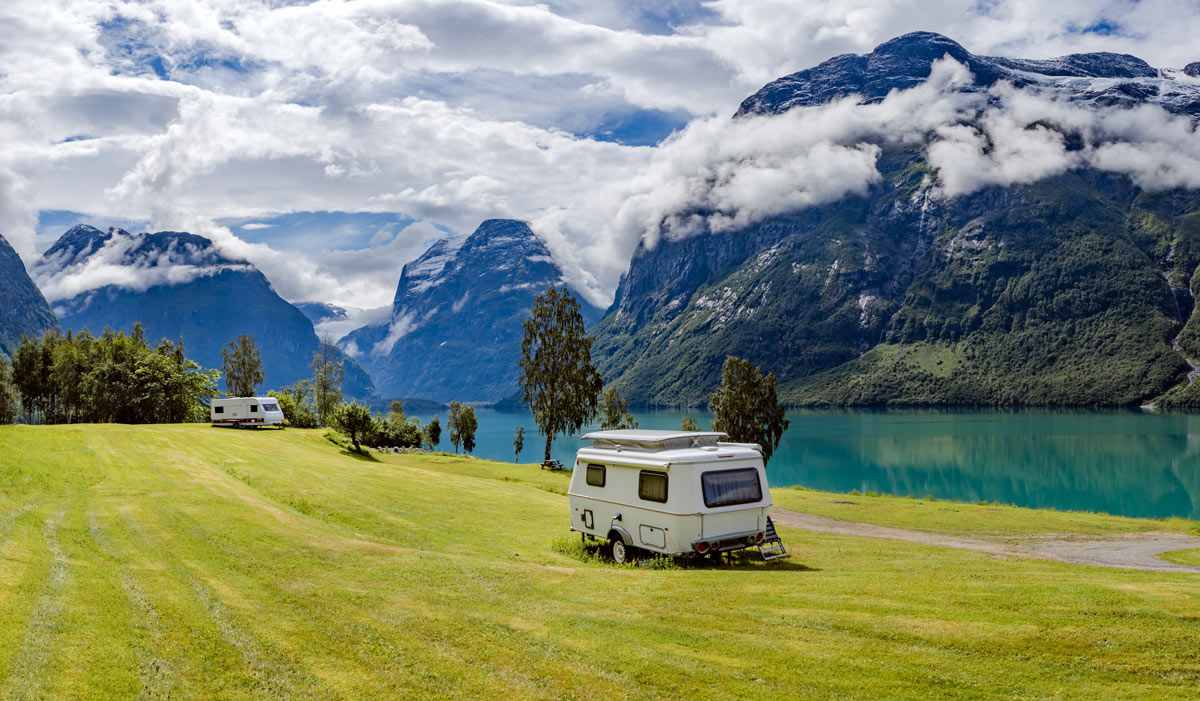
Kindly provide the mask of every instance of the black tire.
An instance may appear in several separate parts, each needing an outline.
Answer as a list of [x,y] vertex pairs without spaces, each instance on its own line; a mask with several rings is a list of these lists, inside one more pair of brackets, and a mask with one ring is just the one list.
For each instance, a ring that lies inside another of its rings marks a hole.
[[610,540],[610,553],[614,561],[618,564],[622,564],[637,561],[637,549],[632,546],[627,546],[620,537]]

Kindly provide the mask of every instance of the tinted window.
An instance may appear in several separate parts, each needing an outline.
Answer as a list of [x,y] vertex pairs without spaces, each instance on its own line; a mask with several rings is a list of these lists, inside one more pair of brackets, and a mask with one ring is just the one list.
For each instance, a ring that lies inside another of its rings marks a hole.
[[225,413],[224,412],[224,406],[217,406],[215,407],[214,408],[214,413],[219,414]]
[[705,472],[701,475],[705,503],[708,508],[760,502],[762,498],[762,491],[757,469],[752,468]]
[[264,411],[274,412],[279,410],[278,404],[273,403],[266,403],[262,405]]
[[668,478],[667,474],[659,472],[643,471],[639,475],[639,497],[644,500],[662,503],[667,502],[668,484]]
[[604,487],[606,478],[606,469],[604,465],[588,464],[586,470],[586,483],[591,486]]
[[250,405],[250,412],[257,412],[259,406],[251,404],[253,405]]

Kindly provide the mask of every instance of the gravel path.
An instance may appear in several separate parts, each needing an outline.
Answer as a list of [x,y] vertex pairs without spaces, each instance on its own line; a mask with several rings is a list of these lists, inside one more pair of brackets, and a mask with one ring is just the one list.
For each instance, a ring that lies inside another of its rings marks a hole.
[[1170,533],[1152,532],[1111,536],[1032,537],[1010,541],[992,540],[901,529],[840,520],[777,508],[772,508],[771,517],[778,525],[814,532],[895,540],[935,546],[983,552],[1001,556],[1034,558],[1089,565],[1154,571],[1200,573],[1200,567],[1177,565],[1154,557],[1163,552],[1200,547],[1200,537]]

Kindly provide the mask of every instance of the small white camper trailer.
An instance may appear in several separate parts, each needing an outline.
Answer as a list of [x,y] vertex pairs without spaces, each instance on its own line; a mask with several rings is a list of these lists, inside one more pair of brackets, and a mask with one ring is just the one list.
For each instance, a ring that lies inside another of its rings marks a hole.
[[210,418],[213,426],[242,428],[277,425],[282,426],[285,418],[275,397],[237,397],[233,398],[213,399],[210,405]]
[[615,561],[622,562],[634,558],[642,551],[678,556],[715,554],[758,546],[765,560],[788,556],[769,517],[771,503],[760,445],[722,442],[725,433],[639,430],[594,431],[582,437],[594,441],[592,446],[579,449],[568,492],[573,529],[586,538],[607,538]]

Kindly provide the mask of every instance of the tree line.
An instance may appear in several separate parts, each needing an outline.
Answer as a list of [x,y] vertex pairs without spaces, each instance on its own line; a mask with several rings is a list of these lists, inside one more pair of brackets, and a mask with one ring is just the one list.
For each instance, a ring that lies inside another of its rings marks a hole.
[[140,324],[135,324],[130,333],[107,330],[98,337],[88,332],[48,332],[39,339],[24,337],[9,363],[0,359],[0,422],[9,423],[22,416],[25,421],[52,424],[86,422],[153,423],[207,420],[207,410],[200,402],[216,397],[217,370],[206,370],[187,358],[182,340],[174,344],[166,338],[151,347]]

